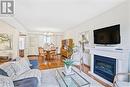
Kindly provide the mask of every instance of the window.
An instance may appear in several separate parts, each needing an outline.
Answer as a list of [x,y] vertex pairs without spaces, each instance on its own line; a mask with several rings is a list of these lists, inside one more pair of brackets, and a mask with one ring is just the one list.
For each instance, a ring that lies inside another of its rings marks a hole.
[[44,43],[46,43],[50,44],[51,42],[51,36],[47,35],[45,35],[44,38]]
[[21,50],[25,48],[25,37],[19,37],[19,49]]

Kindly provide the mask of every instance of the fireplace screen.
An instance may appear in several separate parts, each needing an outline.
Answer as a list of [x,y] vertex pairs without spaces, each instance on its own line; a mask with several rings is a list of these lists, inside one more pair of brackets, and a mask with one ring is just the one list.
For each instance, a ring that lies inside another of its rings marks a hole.
[[107,80],[111,82],[113,82],[114,77],[116,73],[116,59],[106,57],[102,56],[94,55],[94,73],[95,73]]

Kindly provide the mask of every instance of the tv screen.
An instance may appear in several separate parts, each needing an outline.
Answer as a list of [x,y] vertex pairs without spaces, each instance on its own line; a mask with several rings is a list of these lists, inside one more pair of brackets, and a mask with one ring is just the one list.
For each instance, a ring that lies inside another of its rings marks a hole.
[[117,25],[112,26],[108,27],[107,27],[100,29],[94,30],[94,43],[97,44],[120,44],[120,25],[119,24]]

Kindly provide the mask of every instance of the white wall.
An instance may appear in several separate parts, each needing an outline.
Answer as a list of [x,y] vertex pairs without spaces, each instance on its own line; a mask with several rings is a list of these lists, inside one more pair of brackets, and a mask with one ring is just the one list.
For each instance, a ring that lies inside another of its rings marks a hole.
[[[73,38],[76,43],[77,43],[78,40],[79,42],[79,33],[85,31],[97,29],[113,25],[118,24],[122,25],[121,26],[121,42],[120,47],[127,47],[128,49],[128,45],[130,47],[129,43],[128,42],[130,42],[130,38],[129,41],[128,41],[127,36],[128,38],[128,34],[130,34],[128,27],[128,8],[127,3],[124,3],[108,11],[106,11],[106,12],[91,19],[78,26],[77,26],[74,28],[68,31],[66,31],[65,36],[65,38]],[[92,40],[92,37],[90,37],[91,39]],[[92,44],[93,41],[91,41]]]
[[14,58],[18,56],[18,44],[19,32],[12,26],[0,20],[0,33],[6,33],[10,35],[11,35],[13,40],[12,41],[12,50],[4,50],[0,51],[0,56],[2,56],[8,54],[12,54],[13,59]]
[[118,24],[120,24],[121,28],[120,31],[121,29],[121,44],[119,45],[117,45],[117,47],[130,49],[128,48],[130,48],[130,39],[127,37],[130,37],[130,23],[128,23],[128,9],[130,6],[128,8],[128,2],[125,2],[121,4],[116,7],[114,7],[114,8],[103,13],[102,14],[95,17],[89,20],[88,20],[81,24],[77,26],[76,25],[73,29],[69,29],[71,30],[65,32],[65,36],[66,40],[68,38],[73,38],[75,43],[77,44],[80,39],[79,37],[81,36],[79,34],[82,32],[86,31],[90,31],[90,43],[93,47],[94,43],[93,45],[93,34],[92,34],[94,29],[97,29],[113,25]]
[[[130,0],[128,0],[129,12],[128,16],[129,14],[129,33],[130,31]],[[129,55],[129,73],[130,71],[130,53]],[[130,38],[130,33],[129,36]]]

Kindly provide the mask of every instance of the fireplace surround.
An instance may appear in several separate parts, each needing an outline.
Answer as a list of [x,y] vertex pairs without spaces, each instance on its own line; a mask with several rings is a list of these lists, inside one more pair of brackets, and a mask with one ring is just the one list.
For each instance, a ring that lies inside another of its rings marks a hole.
[[[106,49],[102,47],[101,48],[99,47],[95,48],[97,47],[92,48],[90,49],[91,59],[90,72],[88,73],[90,73],[99,79],[105,82],[110,85],[112,85],[112,80],[109,80],[100,75],[96,73],[95,74],[94,67],[95,67],[94,64],[94,58],[95,60],[94,56],[96,56],[94,55],[101,56],[104,58],[109,60],[109,58],[115,59],[113,60],[115,61],[116,59],[116,64],[115,68],[116,68],[114,72],[113,70],[113,74],[122,73],[128,73],[128,62],[129,54],[129,50],[124,49],[120,50],[118,50],[114,48],[108,48],[110,49],[106,48]],[[129,78],[125,77],[122,76],[118,78],[122,81],[123,81]],[[101,64],[103,63],[99,63],[99,67],[100,65]],[[113,68],[115,67],[111,68],[111,69],[115,69]]]

